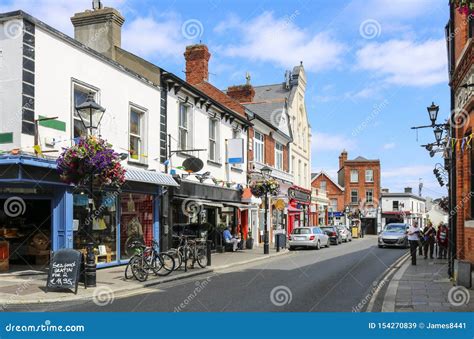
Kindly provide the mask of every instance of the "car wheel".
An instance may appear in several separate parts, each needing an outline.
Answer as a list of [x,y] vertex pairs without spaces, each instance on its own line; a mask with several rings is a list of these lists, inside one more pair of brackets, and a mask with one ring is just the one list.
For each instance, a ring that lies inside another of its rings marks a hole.
[[349,240],[351,243],[352,239],[352,238],[350,238]]
[[383,248],[383,246],[382,245],[378,245],[378,248]]
[[293,246],[289,246],[289,251],[293,251],[295,248]]
[[320,242],[319,239],[316,245],[316,250],[320,250],[321,246],[320,247]]

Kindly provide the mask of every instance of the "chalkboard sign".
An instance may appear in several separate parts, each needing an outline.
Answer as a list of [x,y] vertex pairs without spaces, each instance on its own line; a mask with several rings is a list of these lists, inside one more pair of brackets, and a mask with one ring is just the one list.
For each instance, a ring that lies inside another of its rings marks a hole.
[[78,281],[81,267],[82,253],[76,250],[70,249],[61,249],[52,253],[51,257],[46,288],[46,292],[50,289],[74,289],[76,295],[77,293]]

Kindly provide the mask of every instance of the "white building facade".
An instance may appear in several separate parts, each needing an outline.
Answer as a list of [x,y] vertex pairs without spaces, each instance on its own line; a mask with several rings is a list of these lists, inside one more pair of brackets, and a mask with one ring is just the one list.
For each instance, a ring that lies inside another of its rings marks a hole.
[[424,198],[413,194],[411,188],[407,187],[403,193],[392,193],[387,190],[382,190],[381,199],[381,216],[382,220],[381,224],[382,228],[389,223],[405,223],[412,224],[416,221],[420,227],[424,227],[426,224],[426,207]]

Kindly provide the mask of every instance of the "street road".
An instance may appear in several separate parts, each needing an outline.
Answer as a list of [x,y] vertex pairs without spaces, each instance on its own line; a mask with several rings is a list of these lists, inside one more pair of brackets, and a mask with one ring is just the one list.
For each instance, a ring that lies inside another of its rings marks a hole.
[[[302,250],[261,262],[187,279],[164,284],[148,289],[149,293],[110,300],[101,307],[92,301],[86,301],[10,307],[8,311],[79,311],[83,312],[94,311],[137,311],[194,312],[251,311],[350,312],[356,310],[361,311],[365,309],[373,288],[381,274],[393,263],[407,251],[402,249],[378,249],[376,236],[367,236],[362,239],[356,239],[349,243],[318,250]],[[356,306],[364,300],[362,310]]]

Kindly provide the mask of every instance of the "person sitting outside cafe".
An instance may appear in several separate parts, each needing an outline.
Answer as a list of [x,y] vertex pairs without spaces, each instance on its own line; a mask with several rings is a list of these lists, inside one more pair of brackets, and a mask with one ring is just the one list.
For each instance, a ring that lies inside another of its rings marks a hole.
[[223,236],[225,243],[228,243],[233,245],[233,249],[234,253],[236,251],[241,240],[236,238],[232,236],[231,229],[231,227],[229,227],[223,232]]

